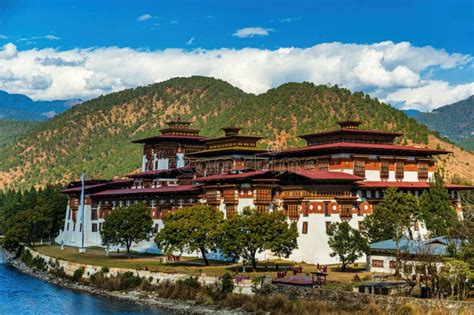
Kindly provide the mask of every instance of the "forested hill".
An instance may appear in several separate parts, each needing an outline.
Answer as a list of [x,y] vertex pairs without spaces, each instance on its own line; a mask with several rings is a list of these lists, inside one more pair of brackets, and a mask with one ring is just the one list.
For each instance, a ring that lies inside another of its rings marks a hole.
[[6,146],[13,144],[24,135],[33,128],[40,123],[36,121],[16,121],[0,119],[0,148]]
[[458,144],[474,152],[474,95],[467,99],[448,105],[436,109],[428,113],[418,113],[413,116],[418,122],[425,124],[430,128],[437,131],[442,135],[448,138]]
[[77,179],[81,171],[85,169],[87,177],[108,178],[129,173],[140,166],[142,146],[129,142],[134,139],[155,135],[168,119],[178,116],[193,121],[195,127],[202,128],[202,135],[212,136],[221,135],[220,128],[231,125],[242,126],[246,134],[259,135],[269,138],[261,145],[271,149],[304,144],[295,136],[310,132],[333,129],[336,122],[349,116],[362,121],[364,128],[401,131],[407,136],[399,141],[422,144],[433,143],[429,130],[401,112],[362,93],[354,93],[338,87],[318,86],[308,83],[288,83],[260,95],[247,94],[223,81],[204,77],[174,79],[144,87],[126,90],[97,98],[80,104],[42,124],[29,133],[15,145],[0,150],[0,180],[6,185],[20,188]]

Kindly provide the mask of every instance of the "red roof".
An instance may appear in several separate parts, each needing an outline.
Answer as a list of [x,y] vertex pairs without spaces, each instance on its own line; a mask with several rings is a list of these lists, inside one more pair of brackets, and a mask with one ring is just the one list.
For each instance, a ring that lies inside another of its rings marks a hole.
[[259,170],[257,171],[252,171],[240,173],[232,174],[220,174],[204,177],[194,179],[197,181],[208,181],[215,180],[236,179],[243,179],[251,177],[258,175],[264,174],[270,171],[266,170]]
[[175,168],[160,170],[147,171],[134,174],[130,174],[126,176],[129,177],[134,178],[138,177],[141,177],[164,174],[168,173],[177,172],[188,172],[193,170],[193,167],[191,166],[184,166],[186,167]]
[[182,192],[186,192],[199,191],[202,185],[181,185],[179,186],[167,186],[156,188],[130,189],[132,188],[122,189],[112,189],[103,191],[93,194],[93,196],[108,196],[125,195],[144,194],[177,193]]
[[163,140],[185,140],[187,139],[192,140],[196,140],[200,141],[208,139],[207,137],[203,136],[196,136],[176,135],[161,135],[157,136],[141,139],[131,141],[134,143],[143,143],[156,141]]
[[[87,191],[92,189],[104,187],[109,186],[115,184],[128,183],[133,181],[129,179],[116,179],[118,180],[114,180],[102,183],[91,185],[85,185],[83,190]],[[62,190],[62,193],[72,193],[81,192],[81,185],[80,185],[70,188],[69,188]]]
[[403,133],[374,130],[353,129],[349,128],[342,128],[339,130],[334,130],[315,133],[309,134],[300,135],[299,137],[303,138],[310,137],[316,137],[334,134],[346,133],[355,133],[366,134],[383,135],[387,135],[397,137],[403,135]]
[[293,173],[314,180],[339,180],[358,181],[363,180],[363,178],[359,176],[354,175],[343,172],[331,171],[308,170],[301,170],[297,171],[288,171],[288,173]]
[[322,144],[298,148],[289,149],[278,152],[272,152],[262,154],[264,155],[285,155],[289,153],[293,153],[314,151],[349,150],[353,149],[372,150],[397,151],[395,152],[407,152],[429,154],[444,154],[451,153],[450,151],[438,150],[426,148],[422,148],[411,146],[407,146],[387,144],[380,144],[358,143],[335,142],[337,143]]
[[[396,187],[404,189],[417,188],[429,188],[430,186],[429,182],[405,182],[401,181],[399,182],[377,181],[362,181],[357,183],[358,186],[364,188],[381,188]],[[474,189],[473,186],[460,185],[454,184],[446,184],[445,187],[449,189]]]

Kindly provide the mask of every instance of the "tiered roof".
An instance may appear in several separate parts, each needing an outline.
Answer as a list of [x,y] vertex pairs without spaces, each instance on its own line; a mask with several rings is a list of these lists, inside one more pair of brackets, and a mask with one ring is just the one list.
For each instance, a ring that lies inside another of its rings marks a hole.
[[399,133],[373,130],[363,130],[359,129],[360,122],[356,121],[348,120],[337,123],[340,125],[340,129],[331,131],[301,135],[300,137],[306,140],[308,145],[305,147],[289,149],[278,152],[269,152],[262,155],[265,156],[283,157],[296,156],[302,156],[321,155],[337,153],[346,153],[350,152],[357,153],[376,154],[381,153],[385,154],[402,155],[422,156],[452,153],[450,151],[429,149],[412,146],[407,146],[397,145],[393,143],[395,138],[403,134]]
[[265,152],[265,150],[257,149],[257,142],[262,139],[261,137],[241,135],[239,133],[242,128],[234,127],[221,128],[224,132],[224,136],[205,140],[206,146],[207,146],[206,150],[190,153],[187,155],[195,157],[210,157],[224,155],[240,154],[247,155],[251,155]]
[[199,135],[200,129],[189,129],[191,122],[181,120],[180,116],[176,120],[172,120],[167,122],[168,127],[160,130],[161,135],[132,141],[134,143],[142,143],[146,144],[151,143],[168,142],[174,140],[194,142],[200,143],[207,138]]

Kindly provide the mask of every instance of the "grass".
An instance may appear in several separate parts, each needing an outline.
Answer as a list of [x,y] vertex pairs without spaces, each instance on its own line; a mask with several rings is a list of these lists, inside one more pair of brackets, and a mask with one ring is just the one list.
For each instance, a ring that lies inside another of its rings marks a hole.
[[[100,248],[87,248],[87,253],[79,253],[77,248],[69,247],[65,247],[62,251],[60,246],[52,245],[44,245],[33,248],[37,251],[45,255],[52,257],[77,263],[92,265],[111,268],[124,268],[154,271],[168,273],[179,273],[191,275],[200,275],[204,273],[209,276],[221,276],[228,272],[236,274],[241,267],[241,264],[235,263],[228,263],[220,261],[210,261],[211,266],[205,266],[202,260],[195,257],[181,257],[181,262],[162,262],[163,256],[157,255],[133,253],[132,258],[128,258],[125,253],[110,253],[110,256],[106,257],[104,249]],[[333,282],[346,284],[351,283],[356,273],[362,278],[371,274],[366,271],[364,265],[359,264],[358,268],[354,268],[349,272],[340,272],[337,265],[330,265],[328,269],[328,282]],[[265,263],[269,265],[279,264],[301,266],[303,270],[303,274],[316,271],[316,265],[303,263],[295,264],[291,262],[283,260],[275,260]],[[276,278],[276,271],[259,271],[244,274],[250,278],[269,274]]]

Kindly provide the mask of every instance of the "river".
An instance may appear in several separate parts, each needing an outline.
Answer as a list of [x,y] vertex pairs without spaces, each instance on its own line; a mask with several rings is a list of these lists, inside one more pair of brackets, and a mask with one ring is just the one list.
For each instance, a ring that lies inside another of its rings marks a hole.
[[157,310],[134,304],[128,304],[120,301],[108,299],[91,295],[91,294],[78,292],[58,287],[33,277],[24,274],[9,266],[5,259],[4,252],[0,249],[0,314],[79,314],[83,315],[90,314],[154,314],[164,315],[173,314],[170,312]]

